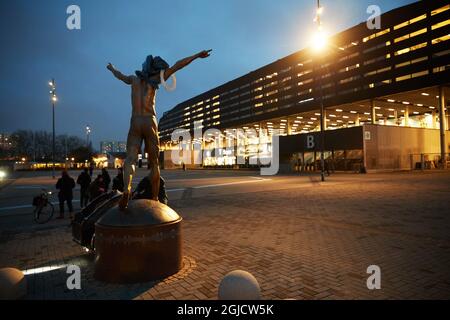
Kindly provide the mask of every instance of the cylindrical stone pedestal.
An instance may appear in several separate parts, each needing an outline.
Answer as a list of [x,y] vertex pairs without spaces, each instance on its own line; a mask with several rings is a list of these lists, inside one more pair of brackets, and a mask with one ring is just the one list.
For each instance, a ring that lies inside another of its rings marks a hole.
[[140,199],[130,201],[127,209],[122,212],[116,207],[109,210],[95,225],[95,245],[96,251],[95,272],[94,276],[97,280],[114,283],[136,283],[165,278],[179,271],[182,266],[182,252],[181,223],[182,219],[174,210],[159,202],[151,200]]

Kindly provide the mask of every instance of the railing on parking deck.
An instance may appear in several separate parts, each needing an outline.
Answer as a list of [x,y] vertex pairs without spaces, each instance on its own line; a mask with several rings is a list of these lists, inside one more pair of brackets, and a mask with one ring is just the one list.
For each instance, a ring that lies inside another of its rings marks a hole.
[[450,153],[445,153],[444,164],[441,160],[441,153],[422,153],[420,154],[411,154],[410,156],[411,166],[411,170],[422,170],[441,169],[445,166],[442,165],[446,164],[446,168],[450,168]]

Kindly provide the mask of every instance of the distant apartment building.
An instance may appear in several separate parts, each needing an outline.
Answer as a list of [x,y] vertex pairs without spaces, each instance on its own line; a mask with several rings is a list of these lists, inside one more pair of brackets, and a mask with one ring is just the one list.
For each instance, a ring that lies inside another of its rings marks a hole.
[[126,152],[126,142],[120,141],[101,141],[100,146],[101,153],[106,154],[113,152]]
[[10,134],[0,133],[0,148],[4,150],[8,150],[12,148],[12,140]]

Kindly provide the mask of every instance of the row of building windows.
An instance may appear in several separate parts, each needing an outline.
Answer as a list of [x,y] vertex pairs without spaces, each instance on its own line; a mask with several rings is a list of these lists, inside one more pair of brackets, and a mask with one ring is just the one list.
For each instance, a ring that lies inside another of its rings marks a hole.
[[[251,105],[257,110],[277,103],[282,100],[288,100],[294,97],[289,91],[294,89],[293,82],[296,82],[297,87],[305,87],[305,89],[297,92],[297,96],[309,95],[313,94],[314,81],[313,77],[312,58],[289,66],[285,66],[277,72],[272,72],[264,76],[201,101],[184,108],[184,114],[174,110],[165,114],[164,119],[161,124],[161,135],[168,134],[171,129],[182,123],[185,128],[192,127],[193,121],[198,120],[209,121],[209,125],[216,125],[218,121],[211,121],[219,118],[220,114],[211,117],[209,112],[203,111],[213,106],[220,106],[220,108],[215,108],[213,112],[224,112],[228,114],[239,113],[251,109],[247,106],[239,109],[238,107],[249,103],[253,100],[257,101]],[[391,66],[386,66],[344,78],[340,77],[331,82],[322,81],[322,89],[331,88],[337,84],[342,85],[358,81],[362,78],[374,76],[382,73],[412,65],[427,60],[427,55],[410,60],[406,60]],[[337,60],[338,65],[349,61],[348,66],[343,66],[336,72],[344,74],[360,68],[360,62],[351,62],[360,57],[361,52],[364,55],[391,46],[391,40],[380,43],[366,49],[345,54]],[[363,89],[372,88],[390,83],[394,80],[401,81],[429,74],[429,70],[423,70],[410,74],[400,75],[392,79],[386,79],[338,91],[339,95],[351,93]],[[362,39],[362,43],[367,43],[373,39],[388,35],[392,30],[397,31],[404,27],[426,19],[426,13],[415,18],[410,19],[394,26],[375,33]],[[396,50],[391,53],[397,57],[427,47],[427,41],[407,47]],[[416,31],[399,36],[393,39],[393,43],[397,44],[425,33],[428,28],[422,28]],[[365,67],[391,58],[391,54],[383,52],[380,56],[372,58],[362,62]],[[446,26],[450,23],[450,19],[431,25],[432,31]],[[341,52],[359,45],[359,41],[352,41],[351,43],[339,47]],[[449,34],[432,40],[432,45],[449,40]],[[448,10],[450,5],[431,11],[431,17]],[[269,112],[275,109],[289,107],[294,104],[286,104],[282,106],[268,108],[257,112]],[[301,104],[315,100],[311,97],[306,97],[296,103]],[[322,79],[331,78],[334,74],[330,72],[321,75]],[[233,121],[248,116],[246,115],[239,115],[227,121]],[[292,77],[293,71],[301,81],[295,81]],[[328,93],[324,97],[333,97],[335,93]],[[275,94],[276,98],[262,100]],[[439,72],[443,69],[435,68],[432,72]],[[326,65],[322,65],[321,70],[328,69]],[[277,89],[270,90],[272,87]]]

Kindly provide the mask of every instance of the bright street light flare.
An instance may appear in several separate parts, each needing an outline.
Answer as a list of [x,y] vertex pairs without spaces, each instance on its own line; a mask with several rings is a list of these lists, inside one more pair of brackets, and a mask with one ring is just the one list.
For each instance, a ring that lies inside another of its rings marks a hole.
[[321,15],[322,14],[324,9],[323,8],[325,7],[321,6],[317,8],[317,12],[316,10],[317,15]]
[[320,51],[324,49],[327,44],[327,38],[328,38],[326,33],[323,29],[321,30],[317,30],[313,35],[311,39],[311,47],[316,51]]

